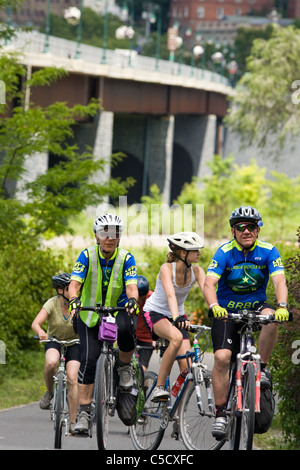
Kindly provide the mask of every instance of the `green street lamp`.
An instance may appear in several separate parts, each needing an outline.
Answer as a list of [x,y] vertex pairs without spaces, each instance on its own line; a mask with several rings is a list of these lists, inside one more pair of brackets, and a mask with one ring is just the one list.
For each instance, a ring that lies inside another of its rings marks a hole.
[[103,34],[102,54],[101,64],[106,64],[106,59],[107,43],[108,25],[108,0],[106,0],[105,7],[104,21]]
[[44,48],[43,52],[48,54],[49,50],[49,43],[50,29],[50,25],[51,19],[50,21],[51,5],[51,0],[47,0],[46,15],[46,19],[45,38]]
[[77,34],[77,45],[76,49],[75,58],[76,59],[80,58],[81,54],[80,47],[81,49],[82,29],[82,10],[83,0],[80,0],[79,9],[76,7],[70,7],[64,11],[64,17],[69,24],[74,25],[78,25]]

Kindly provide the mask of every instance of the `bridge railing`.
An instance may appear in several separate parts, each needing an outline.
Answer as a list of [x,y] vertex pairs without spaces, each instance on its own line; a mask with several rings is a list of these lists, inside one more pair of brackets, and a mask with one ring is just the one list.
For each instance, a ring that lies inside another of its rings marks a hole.
[[[230,86],[227,78],[215,72],[170,61],[138,55],[136,51],[123,50],[119,49],[113,50],[99,48],[84,44],[79,45],[73,41],[49,35],[48,40],[47,51],[60,57],[68,59],[72,59],[79,58],[87,62],[117,66],[124,68],[130,67],[135,69],[153,72],[158,72],[162,74],[190,77],[211,82],[221,83]],[[18,32],[7,46],[14,49],[26,52],[39,53],[45,53],[46,36],[36,31],[30,32]]]

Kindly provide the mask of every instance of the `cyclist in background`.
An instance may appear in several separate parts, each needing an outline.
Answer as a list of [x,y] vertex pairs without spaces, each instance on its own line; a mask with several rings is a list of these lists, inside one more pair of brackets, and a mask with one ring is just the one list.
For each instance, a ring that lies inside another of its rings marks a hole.
[[[120,239],[123,228],[123,223],[119,216],[107,213],[102,215],[95,220],[93,228],[97,244],[81,252],[74,266],[71,276],[71,282],[69,290],[70,298],[69,308],[73,315],[77,314],[80,306],[94,306],[98,303],[111,307],[122,306],[128,306],[127,311],[121,311],[115,316],[118,327],[119,365],[118,363],[119,387],[125,391],[132,389],[133,383],[131,360],[136,344],[135,332],[131,325],[131,315],[138,314],[138,297],[136,267],[134,256],[127,251],[119,248]],[[79,388],[79,416],[75,430],[76,434],[86,435],[88,432],[97,360],[101,351],[101,344],[98,339],[99,326],[98,322],[99,318],[98,314],[82,310],[78,316],[77,323],[81,346],[81,363],[78,376]]]
[[[137,286],[139,294],[138,302],[140,311],[137,319],[136,332],[137,341],[137,345],[143,347],[143,346],[148,347],[154,346],[155,342],[153,341],[149,330],[145,324],[143,317],[143,311],[144,305],[146,301],[153,293],[153,291],[149,290],[149,284],[148,280],[145,276],[139,275],[137,277]],[[152,354],[152,349],[145,349],[141,348],[139,351],[139,360],[145,372],[148,368],[148,367]]]
[[[275,313],[276,319],[281,321],[288,320],[287,300],[288,294],[283,264],[278,251],[274,246],[258,239],[260,228],[263,224],[261,215],[256,209],[249,206],[242,206],[233,211],[229,220],[233,237],[231,241],[221,246],[216,252],[207,270],[204,292],[207,303],[212,311],[214,316],[211,331],[214,350],[214,365],[212,373],[213,386],[216,408],[216,418],[213,428],[213,436],[220,439],[225,436],[227,422],[225,409],[229,380],[229,367],[232,353],[239,347],[238,325],[228,321],[219,321],[226,316],[228,311],[233,312],[244,309],[259,309],[262,314],[269,315]],[[263,326],[259,339],[258,351],[261,356],[262,368],[261,387],[270,387],[269,373],[266,367],[277,340],[278,332],[278,325],[274,323]],[[271,277],[275,290],[277,309],[267,303],[266,290],[269,278]]]
[[[69,305],[69,286],[71,279],[70,273],[63,273],[52,277],[52,283],[57,292],[56,296],[49,299],[43,306],[32,323],[32,329],[38,335],[40,340],[46,340],[50,337],[55,336],[57,340],[66,341],[72,340],[79,337],[74,332],[68,307]],[[68,378],[68,404],[70,419],[70,433],[74,435],[74,430],[78,408],[78,384],[77,379],[80,362],[80,344],[74,344],[66,348],[66,370]],[[41,409],[49,409],[53,394],[54,378],[60,358],[60,345],[55,342],[49,342],[45,344],[45,358],[44,377],[47,390],[44,396],[40,402]],[[48,324],[48,329],[46,333],[42,326],[47,320]]]
[[[204,271],[200,266],[191,266],[199,262],[200,250],[204,245],[202,238],[198,234],[191,232],[181,232],[168,238],[170,251],[167,256],[167,262],[162,265],[158,274],[154,292],[145,303],[144,310],[144,318],[152,334],[153,339],[164,338],[170,342],[162,358],[158,376],[157,385],[152,394],[151,401],[157,401],[167,399],[169,395],[165,388],[166,379],[171,370],[177,354],[185,354],[190,348],[190,343],[188,331],[189,323],[184,311],[184,302],[189,292],[195,281],[198,283],[203,292],[205,277]],[[180,370],[186,369],[186,361],[179,361]],[[177,324],[180,329],[173,325]]]

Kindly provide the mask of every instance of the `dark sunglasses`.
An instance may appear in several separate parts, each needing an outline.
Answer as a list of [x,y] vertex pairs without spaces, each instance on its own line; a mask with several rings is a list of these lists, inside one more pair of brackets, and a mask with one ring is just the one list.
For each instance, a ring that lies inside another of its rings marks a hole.
[[243,223],[235,225],[234,224],[234,228],[238,230],[240,232],[244,232],[247,228],[249,232],[251,232],[258,228],[257,224],[252,223],[248,224]]

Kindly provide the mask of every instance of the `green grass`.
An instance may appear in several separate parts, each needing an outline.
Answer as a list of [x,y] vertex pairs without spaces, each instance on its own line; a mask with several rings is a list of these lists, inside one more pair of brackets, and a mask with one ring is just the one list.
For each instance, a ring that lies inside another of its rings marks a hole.
[[1,369],[5,371],[0,377],[0,410],[16,406],[18,406],[34,402],[41,399],[46,390],[43,376],[44,360],[44,351],[26,351],[26,361],[30,368],[25,371],[18,368],[11,369],[7,371],[5,369],[6,365],[1,365]]

